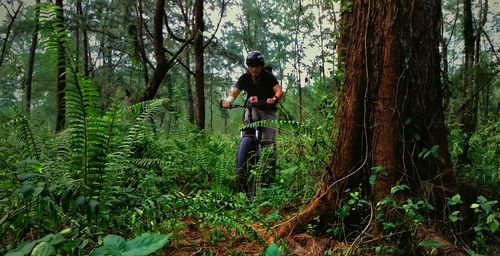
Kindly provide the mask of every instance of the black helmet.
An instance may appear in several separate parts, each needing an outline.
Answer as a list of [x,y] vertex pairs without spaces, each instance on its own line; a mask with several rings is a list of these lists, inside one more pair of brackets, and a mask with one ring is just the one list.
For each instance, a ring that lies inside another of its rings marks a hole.
[[249,66],[264,66],[265,62],[263,53],[262,53],[258,51],[253,51],[249,53],[246,59],[246,65]]

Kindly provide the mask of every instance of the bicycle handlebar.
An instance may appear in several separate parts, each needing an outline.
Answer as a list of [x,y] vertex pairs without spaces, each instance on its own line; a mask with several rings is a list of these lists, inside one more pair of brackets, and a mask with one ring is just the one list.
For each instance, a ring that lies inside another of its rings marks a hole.
[[[261,106],[267,104],[267,99],[263,99],[265,100],[260,100],[256,103],[252,104],[249,102],[248,101],[246,105],[244,105],[232,104],[230,108],[228,109],[241,108],[250,108],[258,106]],[[224,100],[221,100],[220,103],[220,107],[223,108],[223,104]]]

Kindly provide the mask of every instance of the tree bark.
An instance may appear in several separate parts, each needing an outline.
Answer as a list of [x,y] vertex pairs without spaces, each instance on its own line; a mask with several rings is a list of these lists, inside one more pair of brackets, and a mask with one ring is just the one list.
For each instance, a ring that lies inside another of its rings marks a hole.
[[[433,197],[428,199],[438,209],[443,210],[446,195],[454,190],[455,176],[448,149],[447,131],[444,120],[443,96],[442,85],[440,78],[440,58],[439,54],[441,5],[440,0],[406,1],[391,0],[384,2],[372,0],[354,0],[352,10],[342,12],[341,37],[338,47],[340,65],[346,70],[344,83],[340,87],[340,108],[337,118],[338,134],[336,140],[336,149],[316,197],[305,209],[303,213],[297,215],[278,228],[277,233],[279,237],[289,234],[299,225],[304,225],[317,216],[334,216],[334,210],[342,204],[345,188],[355,189],[360,183],[369,188],[368,177],[376,175],[376,186],[368,190],[375,204],[390,194],[391,187],[400,184],[407,184],[415,196],[422,195],[422,180],[434,184]],[[438,145],[438,155],[424,159],[417,154]],[[384,168],[388,175],[382,175],[373,171],[375,166]]]
[[[57,85],[56,92],[56,127],[55,131],[59,132],[63,130],[65,125],[65,103],[64,96],[65,98],[66,76],[66,65],[65,46],[61,38],[57,36],[58,53],[57,54],[57,77],[56,81]],[[64,21],[63,0],[56,0],[55,3],[58,7],[57,11],[57,15],[58,23],[56,27],[56,31],[64,31]]]
[[[475,41],[472,17],[472,7],[471,0],[463,0],[464,14],[463,22],[464,50],[465,58],[463,68],[463,82],[461,99],[465,100],[470,94],[474,92],[473,70],[474,66],[474,41]],[[469,151],[469,140],[473,133],[475,132],[477,124],[477,105],[475,104],[476,100],[473,99],[459,112],[460,126],[464,136],[463,151],[458,160],[459,164],[463,165],[470,164]]]
[[27,76],[25,86],[25,111],[28,116],[30,115],[31,108],[32,86],[34,67],[35,55],[38,41],[39,23],[39,15],[40,11],[39,8],[40,0],[36,0],[35,23],[35,27],[32,35],[32,39],[29,56]]
[[203,33],[204,29],[203,12],[203,0],[196,0],[194,13],[195,17],[194,41],[193,42],[194,46],[195,64],[195,77],[196,99],[196,123],[197,127],[201,130],[205,130],[205,106],[204,83],[204,60]]

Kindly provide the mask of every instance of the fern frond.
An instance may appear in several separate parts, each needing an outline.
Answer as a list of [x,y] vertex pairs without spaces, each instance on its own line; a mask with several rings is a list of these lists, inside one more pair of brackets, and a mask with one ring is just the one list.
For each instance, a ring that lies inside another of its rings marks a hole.
[[122,142],[118,146],[116,151],[108,155],[107,172],[117,174],[121,177],[125,176],[121,167],[126,166],[131,160],[133,156],[133,151],[136,141],[141,141],[148,133],[147,128],[154,116],[162,112],[167,101],[163,99],[157,99],[137,104],[131,107],[132,112],[142,110],[142,111],[136,119],[134,125],[129,129]]
[[22,150],[26,157],[33,159],[40,160],[40,156],[41,152],[40,144],[37,139],[35,134],[32,129],[29,119],[25,115],[21,115],[14,119],[3,125],[3,127],[11,126],[11,125],[15,126],[18,132],[17,135],[18,139],[22,142],[21,145]]

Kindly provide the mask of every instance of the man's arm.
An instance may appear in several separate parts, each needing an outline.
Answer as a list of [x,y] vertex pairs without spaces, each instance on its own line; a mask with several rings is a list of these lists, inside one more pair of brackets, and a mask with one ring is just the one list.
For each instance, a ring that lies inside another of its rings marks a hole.
[[283,95],[283,91],[281,85],[277,84],[273,86],[273,90],[275,93],[274,97],[272,98],[267,99],[266,102],[268,104],[274,104],[278,103],[281,99]]
[[223,107],[227,109],[228,108],[230,108],[232,104],[239,95],[241,91],[241,90],[236,87],[232,87],[232,88],[229,93],[229,96],[225,99],[223,103]]

